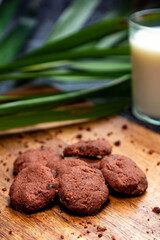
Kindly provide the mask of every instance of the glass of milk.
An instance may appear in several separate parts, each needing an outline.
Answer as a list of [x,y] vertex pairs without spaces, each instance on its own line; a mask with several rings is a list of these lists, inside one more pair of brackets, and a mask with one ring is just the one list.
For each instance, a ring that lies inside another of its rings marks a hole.
[[129,32],[130,36],[129,39],[131,48],[132,66],[132,84],[133,106],[133,113],[137,118],[148,122],[156,125],[160,125],[160,9],[151,9],[138,12],[131,15],[129,21]]

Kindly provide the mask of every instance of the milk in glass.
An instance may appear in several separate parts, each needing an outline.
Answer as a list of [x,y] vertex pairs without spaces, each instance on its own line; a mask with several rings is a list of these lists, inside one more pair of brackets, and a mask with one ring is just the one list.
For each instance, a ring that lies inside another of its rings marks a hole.
[[133,96],[134,108],[138,110],[138,111],[155,119],[160,119],[160,28],[154,27],[147,28],[147,27],[143,29],[141,29],[134,33],[130,39],[131,50],[132,54],[133,81],[132,82]]

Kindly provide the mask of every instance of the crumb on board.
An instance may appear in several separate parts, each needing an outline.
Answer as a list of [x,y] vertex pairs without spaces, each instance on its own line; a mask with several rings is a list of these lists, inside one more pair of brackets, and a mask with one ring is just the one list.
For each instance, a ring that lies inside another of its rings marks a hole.
[[64,235],[62,235],[61,234],[60,239],[64,239]]
[[82,134],[77,134],[75,137],[75,138],[80,139],[82,138]]
[[101,233],[100,233],[98,234],[98,238],[100,238],[104,235]]
[[87,127],[86,129],[87,131],[91,131],[91,127]]
[[144,169],[146,170],[146,172],[150,170],[148,168]]
[[111,238],[112,240],[116,240],[115,236],[111,236]]
[[10,180],[10,178],[6,177],[5,178],[5,179],[8,183]]
[[160,161],[158,161],[157,164],[157,166],[160,166]]
[[118,140],[114,142],[115,147],[116,146],[120,146],[121,144],[120,140]]
[[10,236],[13,232],[11,229],[9,232]]
[[78,239],[82,237],[82,234],[81,234],[76,238]]
[[84,129],[83,126],[79,126],[78,129],[79,130],[83,130]]
[[105,227],[101,227],[99,224],[97,227],[97,232],[103,232],[107,230],[108,229],[104,226]]
[[123,124],[122,127],[123,130],[129,129],[128,128],[127,124]]
[[2,187],[2,191],[5,191],[3,192],[7,191],[7,189],[5,186],[3,189]]
[[111,136],[113,133],[114,132],[109,132],[108,131],[107,136]]
[[148,152],[148,154],[152,155],[154,152],[154,150],[150,149]]
[[160,207],[154,207],[152,210],[152,212],[159,214],[160,214]]

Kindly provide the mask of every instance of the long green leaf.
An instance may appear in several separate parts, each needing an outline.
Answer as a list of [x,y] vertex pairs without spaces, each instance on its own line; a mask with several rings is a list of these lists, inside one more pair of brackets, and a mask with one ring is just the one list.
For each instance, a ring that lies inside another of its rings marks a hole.
[[97,96],[95,95],[99,93],[101,97],[102,96],[102,92],[106,92],[107,89],[111,89],[110,91],[112,91],[112,86],[113,87],[121,84],[126,83],[126,81],[130,79],[130,75],[126,75],[122,77],[108,82],[103,86],[96,88],[87,89],[78,91],[60,94],[59,94],[55,96],[44,97],[33,99],[17,101],[16,102],[1,104],[0,107],[0,115],[15,113],[17,112],[31,110],[29,109],[38,107],[42,108],[44,106],[49,106],[49,104],[53,104],[58,106],[61,104],[65,104],[68,102],[72,102],[78,99],[83,99],[87,97]]
[[[14,62],[13,64],[5,65],[6,66],[0,68],[1,73],[3,69],[6,73],[8,68],[8,70],[14,70],[15,66],[22,67],[29,65],[43,63],[49,61],[59,60],[63,60],[73,56],[71,55],[75,55],[74,52],[69,53],[64,51],[71,49],[80,45],[100,38],[106,35],[107,34],[120,29],[126,28],[126,23],[123,19],[119,18],[116,19],[103,21],[92,26],[86,28],[80,31],[62,39],[44,46],[40,48],[39,49],[27,54]],[[84,50],[84,52],[78,51],[79,55],[82,55],[85,53],[86,56],[86,51],[92,55],[92,51],[95,49],[91,49],[91,51],[88,50]],[[94,56],[96,55],[95,53]],[[57,56],[56,55],[57,52]]]
[[35,25],[35,20],[30,18],[26,18],[23,18],[16,28],[12,30],[12,32],[4,38],[2,42],[0,42],[0,66],[8,63],[12,60],[24,44],[25,43],[28,36]]
[[86,61],[84,62],[77,62],[70,64],[70,68],[71,67],[77,71],[59,70],[55,70],[43,71],[35,72],[27,73],[29,72],[23,73],[12,74],[6,75],[0,75],[0,81],[15,80],[20,80],[36,78],[41,77],[76,77],[74,78],[80,77],[99,78],[103,77],[104,78],[112,78],[120,76],[123,74],[128,74],[131,70],[131,63],[122,62],[96,61]]
[[72,120],[81,119],[96,119],[100,117],[108,116],[119,113],[123,111],[128,108],[129,104],[129,100],[126,98],[119,98],[121,99],[116,99],[110,100],[105,103],[97,104],[93,106],[80,108],[74,108],[67,110],[48,110],[46,111],[44,110],[36,112],[27,113],[5,117],[5,116],[0,118],[0,130],[5,130],[23,127],[30,126],[41,123],[60,121]]
[[112,48],[103,49],[99,49],[91,48],[93,49],[76,50],[64,52],[59,53],[55,54],[51,52],[51,53],[47,55],[43,54],[39,56],[32,57],[27,59],[20,59],[12,63],[5,66],[0,67],[0,73],[5,73],[13,71],[20,70],[20,68],[28,67],[33,65],[55,61],[64,60],[82,59],[87,58],[102,58],[108,56],[120,56],[124,55],[125,56],[129,55],[130,49],[129,51],[129,47],[116,47]]
[[19,5],[20,1],[21,0],[7,0],[9,1],[5,1],[0,7],[0,17],[1,15],[0,20],[0,36],[2,36],[2,34],[11,20],[15,13]]
[[126,30],[122,31],[119,31],[115,33],[111,34],[110,35],[105,37],[98,41],[98,42],[95,46],[98,48],[107,48],[115,46],[122,41],[126,39],[127,39],[128,33],[128,31]]
[[131,69],[131,63],[129,61],[125,62],[122,61],[117,59],[116,61],[100,60],[94,60],[78,62],[74,62],[69,65],[70,66],[76,69],[81,70],[85,70],[91,72],[89,71],[98,72],[98,71],[102,73],[103,72],[113,72],[130,71]]
[[64,11],[56,23],[49,37],[47,42],[50,42],[54,40],[54,41],[58,39],[68,35],[80,29],[93,12],[97,6],[99,4],[100,0],[88,0],[90,1],[82,0],[73,0],[71,5]]

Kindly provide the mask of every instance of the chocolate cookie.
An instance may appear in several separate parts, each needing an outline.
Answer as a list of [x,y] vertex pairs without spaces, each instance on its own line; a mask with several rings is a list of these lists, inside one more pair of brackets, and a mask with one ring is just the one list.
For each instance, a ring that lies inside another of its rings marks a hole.
[[89,140],[87,141],[80,141],[74,144],[68,145],[70,146],[65,147],[64,152],[64,156],[75,156],[90,157],[94,157],[107,155],[111,153],[112,148],[110,144],[107,141],[103,140]]
[[19,211],[29,213],[36,212],[44,208],[50,203],[54,200],[55,194],[57,190],[58,186],[58,179],[54,176],[49,168],[44,166],[40,164],[33,164],[21,170],[15,179],[11,186],[9,195],[10,195],[11,204],[14,208],[15,209]]
[[135,162],[133,162],[130,158],[123,156],[115,154],[114,155],[106,156],[102,159],[102,170],[103,176],[104,176],[109,187],[110,187],[115,191],[119,193],[127,194],[132,195],[140,195],[146,190],[148,185],[146,177],[142,170],[137,166]]
[[78,165],[80,166],[72,167],[68,167],[70,168],[68,172],[61,175],[60,179],[59,180],[59,188],[58,193],[60,201],[63,204],[69,209],[76,212],[83,214],[91,215],[97,212],[100,208],[106,201],[108,197],[109,192],[107,187],[105,184],[105,180],[100,170],[91,169],[90,167],[86,166]]
[[61,158],[51,147],[45,147],[37,149],[32,149],[28,150],[20,155],[19,156],[15,161],[14,164],[14,168],[13,170],[14,174],[18,174],[21,170],[31,164],[35,163],[39,163],[52,169],[56,169],[57,165],[58,165]]

